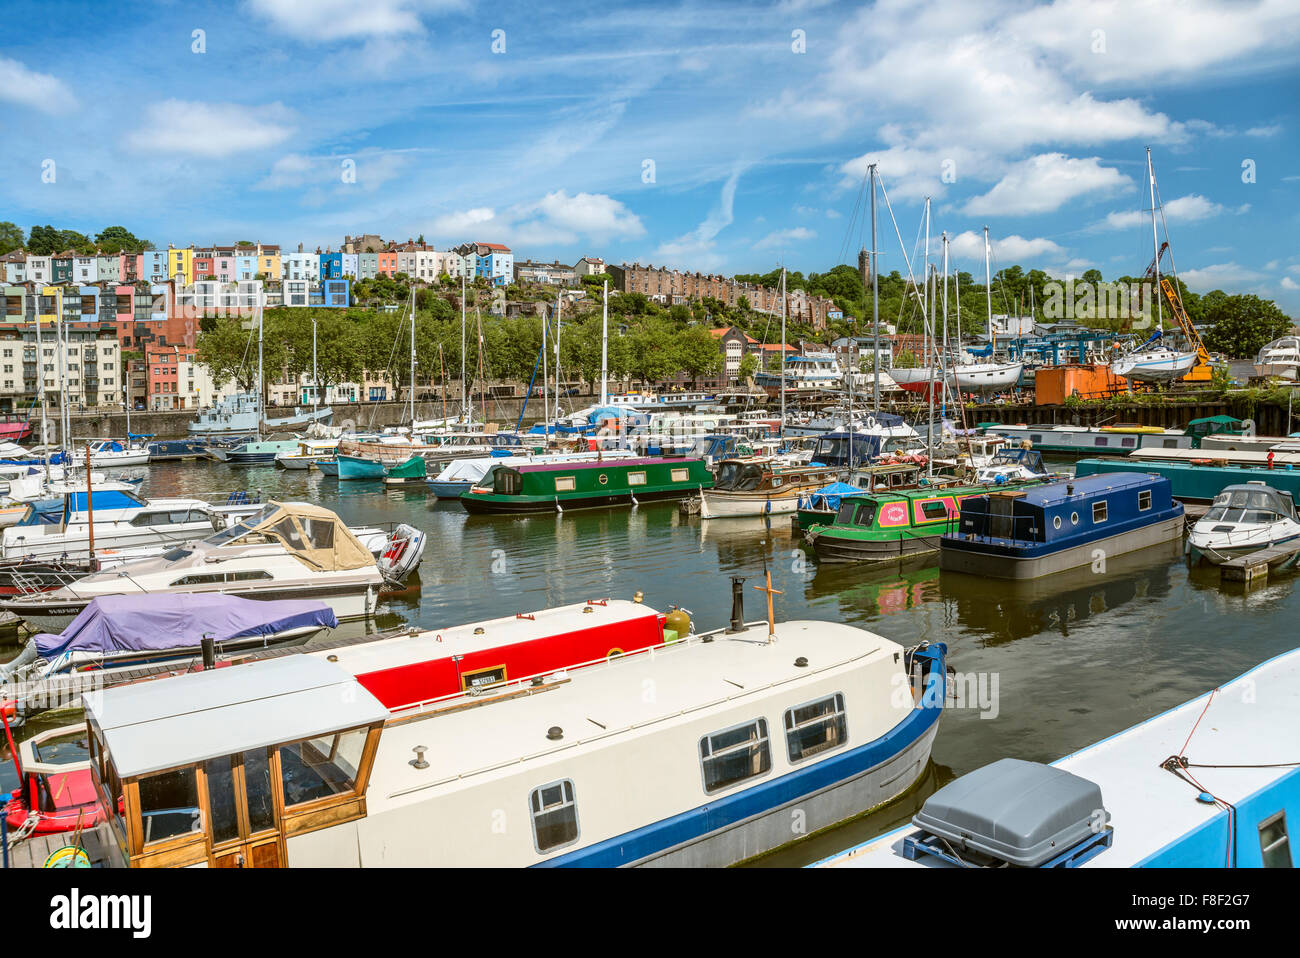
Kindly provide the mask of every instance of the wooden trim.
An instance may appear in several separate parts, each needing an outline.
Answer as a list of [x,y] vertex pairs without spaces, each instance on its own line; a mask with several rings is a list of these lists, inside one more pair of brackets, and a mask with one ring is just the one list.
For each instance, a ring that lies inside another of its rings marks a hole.
[[138,783],[135,779],[122,783],[124,808],[123,819],[127,833],[128,854],[133,858],[143,852],[143,838],[141,817],[141,808],[138,790]]
[[346,801],[337,801],[328,806],[290,814],[285,817],[282,833],[285,837],[292,837],[329,827],[360,819],[366,817],[366,805],[364,796],[349,795]]
[[489,688],[493,685],[502,684],[509,682],[508,676],[507,665],[503,663],[498,665],[478,668],[467,672],[458,672],[462,692],[468,690],[470,686],[469,680],[473,677],[487,673],[500,672],[502,676],[499,680],[481,688]]
[[207,843],[205,838],[201,841],[194,841],[178,847],[159,851],[152,850],[146,854],[131,856],[129,864],[133,868],[152,868],[185,867],[209,860]]
[[358,769],[356,780],[356,794],[364,797],[382,733],[382,723],[370,727],[367,740]]

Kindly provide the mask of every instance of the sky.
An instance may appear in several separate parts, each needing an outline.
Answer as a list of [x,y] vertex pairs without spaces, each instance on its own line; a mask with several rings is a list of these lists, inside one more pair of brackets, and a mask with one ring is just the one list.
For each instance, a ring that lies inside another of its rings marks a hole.
[[337,249],[346,234],[376,233],[398,241],[420,236],[442,249],[465,241],[508,242],[518,259],[573,261],[583,255],[708,272],[824,271],[870,245],[864,177],[872,161],[880,172],[877,220],[881,270],[921,273],[924,199],[930,198],[931,258],[938,260],[946,232],[953,267],[983,274],[985,225],[992,239],[993,269],[1013,264],[1073,277],[1095,267],[1107,278],[1143,273],[1153,255],[1146,148],[1150,146],[1176,270],[1192,290],[1259,293],[1300,318],[1300,9],[1295,0],[883,0],[874,4],[784,0],[774,3],[519,3],[470,0],[257,0],[84,4],[10,2],[6,22],[59,24],[59,30],[10,30],[0,44],[0,219],[94,232],[117,223],[163,247],[252,241]]

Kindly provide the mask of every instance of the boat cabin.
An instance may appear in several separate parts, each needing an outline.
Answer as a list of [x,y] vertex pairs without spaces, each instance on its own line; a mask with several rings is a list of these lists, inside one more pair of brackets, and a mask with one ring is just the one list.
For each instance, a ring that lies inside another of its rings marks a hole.
[[89,693],[83,699],[89,735],[92,783],[121,856],[117,864],[133,867],[280,867],[287,861],[286,843],[318,830],[366,817],[366,788],[387,709],[338,665],[309,656],[294,656]]
[[756,460],[728,459],[721,462],[713,488],[717,492],[769,492],[816,483],[828,483],[836,478],[836,469],[809,465],[799,466],[779,466],[772,460]]
[[817,439],[812,455],[812,462],[829,466],[846,467],[855,466],[868,463],[881,453],[881,439],[879,435],[855,433],[843,430],[825,434]]
[[1295,504],[1290,494],[1272,488],[1260,481],[1226,486],[1221,493],[1215,497],[1203,521],[1249,524],[1253,525],[1270,523],[1282,518],[1297,519]]

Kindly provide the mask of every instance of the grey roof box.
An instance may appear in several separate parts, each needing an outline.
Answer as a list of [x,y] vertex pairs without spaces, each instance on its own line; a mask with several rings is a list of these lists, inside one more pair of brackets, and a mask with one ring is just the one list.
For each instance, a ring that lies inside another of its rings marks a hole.
[[1100,787],[1091,781],[1049,765],[1007,758],[962,776],[934,793],[914,817],[912,823],[925,831],[946,839],[959,849],[973,850],[1017,866],[1036,867],[1091,836],[1110,819],[1103,806]]

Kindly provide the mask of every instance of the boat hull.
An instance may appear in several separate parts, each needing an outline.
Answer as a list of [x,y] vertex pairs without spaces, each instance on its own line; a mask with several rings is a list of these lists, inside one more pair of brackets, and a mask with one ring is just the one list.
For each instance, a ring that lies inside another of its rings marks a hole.
[[1098,538],[1049,552],[1036,551],[1029,554],[1019,554],[990,548],[983,542],[966,540],[958,536],[948,536],[941,541],[940,568],[945,571],[961,572],[991,578],[1018,580],[1036,578],[1091,565],[1099,559],[1110,558],[1181,538],[1185,523],[1180,507],[1178,514],[1104,538]]
[[[461,495],[458,500],[470,514],[496,515],[551,513],[574,510],[629,506],[633,504],[633,493],[581,496],[569,499],[514,496]],[[637,492],[635,498],[637,503],[656,501],[679,500],[690,496],[697,491],[693,489],[676,489],[651,492]]]
[[379,479],[384,478],[386,468],[382,462],[345,455],[339,455],[336,460],[338,470],[337,475],[340,480],[356,480]]
[[930,535],[906,534],[894,539],[865,539],[822,533],[812,538],[812,545],[815,553],[820,561],[830,563],[885,561],[916,555],[937,552],[943,534],[941,529]]
[[785,515],[797,513],[799,500],[802,493],[797,491],[789,495],[773,496],[736,495],[715,491],[705,491],[702,496],[700,515],[703,519],[750,516]]

